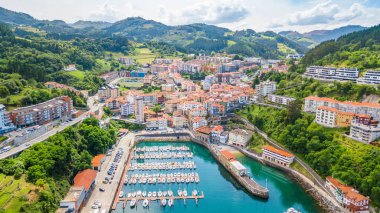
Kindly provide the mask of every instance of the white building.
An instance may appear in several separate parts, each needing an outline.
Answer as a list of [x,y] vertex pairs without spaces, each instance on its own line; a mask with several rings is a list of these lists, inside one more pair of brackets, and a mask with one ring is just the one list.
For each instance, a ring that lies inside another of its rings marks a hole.
[[305,77],[309,77],[314,78],[319,80],[330,81],[336,81],[334,80],[341,81],[352,81],[356,82],[359,76],[359,70],[356,68],[337,68],[331,67],[313,66],[309,66],[303,76]]
[[266,82],[261,82],[261,83],[255,86],[256,92],[256,93],[258,96],[262,96],[264,97],[275,92],[276,90],[276,82],[270,81],[264,81]]
[[3,134],[7,132],[11,131],[15,129],[15,127],[11,121],[9,114],[6,110],[6,107],[2,104],[0,104],[0,134]]
[[269,94],[268,97],[268,101],[284,105],[289,105],[290,103],[291,102],[297,100],[294,98],[283,96],[275,95],[273,94]]
[[282,166],[289,167],[289,165],[293,162],[294,158],[294,155],[290,153],[278,149],[274,147],[270,146],[266,145],[268,146],[264,146],[263,149],[262,158],[273,163],[275,163]]
[[127,66],[134,65],[135,62],[133,58],[127,57],[121,57],[120,59],[119,57],[119,62]]
[[130,103],[131,102],[127,102],[122,105],[121,106],[121,115],[123,116],[127,116],[133,114],[134,114],[134,104]]
[[80,212],[81,209],[83,205],[83,203],[85,199],[85,190],[83,186],[72,186],[69,191],[66,195],[62,201],[60,201],[60,207],[57,212],[70,212],[75,213]]
[[376,71],[370,70],[372,71],[367,71],[363,77],[358,78],[357,83],[360,84],[380,84],[380,71]]
[[304,58],[304,54],[289,54],[285,57],[288,59],[296,59],[297,60],[302,58],[303,56]]
[[140,123],[144,122],[144,102],[142,97],[136,97],[135,102],[135,106],[134,110],[137,123],[138,122],[142,122]]
[[167,128],[167,119],[166,119],[162,117],[157,117],[159,118],[150,118],[146,120],[146,128],[149,129],[157,129],[162,130]]
[[350,133],[350,137],[353,139],[367,144],[374,141],[378,138],[380,137],[380,126],[372,126],[358,123],[354,119],[351,124]]
[[194,117],[192,120],[192,127],[194,130],[199,128],[203,126],[207,126],[207,119],[206,121],[205,117],[203,117],[197,116],[199,117]]
[[318,124],[328,127],[332,128],[336,127],[336,122],[338,110],[334,108],[324,107],[326,106],[320,106],[322,107],[318,107],[316,114],[315,122]]
[[241,147],[245,147],[247,146],[249,142],[252,137],[252,133],[246,130],[240,129],[235,129],[229,132],[228,143],[234,145]]

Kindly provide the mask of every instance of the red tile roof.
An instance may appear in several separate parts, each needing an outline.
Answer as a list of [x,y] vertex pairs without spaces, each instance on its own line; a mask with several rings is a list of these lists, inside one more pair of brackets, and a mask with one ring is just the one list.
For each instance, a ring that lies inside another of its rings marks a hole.
[[82,186],[84,187],[87,192],[91,186],[92,183],[94,182],[97,175],[97,171],[95,170],[90,169],[86,169],[78,173],[74,178],[74,186]]
[[213,129],[207,126],[202,126],[204,127],[200,127],[195,130],[195,131],[205,134],[210,134],[212,130]]
[[285,151],[278,149],[272,146],[267,145],[262,147],[264,148],[262,149],[265,149],[271,152],[273,152],[286,157],[294,157],[294,155]]
[[92,166],[95,167],[99,167],[101,164],[101,160],[107,155],[101,154],[98,155],[94,157],[93,156],[92,162]]
[[224,156],[227,160],[231,161],[236,159],[235,158],[233,154],[227,150],[221,150],[220,152],[222,156]]
[[359,202],[363,200],[368,200],[368,198],[358,193],[353,187],[349,186],[347,186],[342,183],[338,180],[330,176],[329,176],[325,178],[328,181],[337,188],[341,190],[345,195],[348,199],[352,200],[355,202]]

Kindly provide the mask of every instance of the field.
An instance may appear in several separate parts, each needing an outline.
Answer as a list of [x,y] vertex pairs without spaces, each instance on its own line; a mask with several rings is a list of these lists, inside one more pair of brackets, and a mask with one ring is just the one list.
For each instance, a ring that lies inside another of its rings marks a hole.
[[85,76],[85,72],[83,71],[75,70],[77,71],[69,71],[68,73],[73,76],[81,80],[83,80]]
[[119,82],[119,86],[121,90],[126,90],[126,88],[139,88],[143,86],[144,84],[141,82]]
[[148,63],[152,63],[158,56],[157,54],[153,53],[147,48],[136,48],[134,54],[129,57],[133,58],[137,63],[143,64]]
[[293,54],[297,52],[293,49],[291,48],[290,48],[287,46],[281,43],[278,43],[277,47],[280,52],[286,54]]
[[24,175],[19,179],[14,179],[10,176],[5,176],[4,174],[0,174],[0,212],[10,213],[13,212],[20,212],[21,206],[29,202],[32,202],[38,199],[37,191],[39,190],[38,187],[26,182]]

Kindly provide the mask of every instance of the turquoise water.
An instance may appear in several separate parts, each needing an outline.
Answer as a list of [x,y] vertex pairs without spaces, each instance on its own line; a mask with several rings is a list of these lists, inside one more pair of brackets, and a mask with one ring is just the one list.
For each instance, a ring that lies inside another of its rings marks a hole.
[[[186,187],[189,194],[195,188],[199,191],[204,191],[205,199],[200,199],[197,206],[194,200],[188,199],[185,206],[182,200],[175,200],[173,207],[161,207],[158,201],[152,201],[149,209],[144,209],[141,203],[136,207],[131,209],[128,204],[124,210],[121,203],[118,204],[117,209],[113,212],[117,213],[126,212],[170,212],[174,213],[181,212],[196,212],[200,213],[223,212],[254,212],[281,213],[291,207],[298,209],[303,213],[310,212],[322,212],[313,199],[296,183],[278,170],[261,164],[251,159],[244,156],[236,157],[240,162],[247,167],[249,171],[256,181],[265,186],[267,184],[269,191],[269,199],[265,200],[249,195],[229,174],[223,167],[216,162],[207,149],[197,144],[189,142],[190,143],[170,143],[170,145],[175,145],[180,146],[187,145],[194,154],[193,160],[196,164],[198,168],[194,171],[199,173],[200,183],[196,184],[176,184],[178,183],[170,184],[142,185],[138,184],[134,185],[123,185],[123,192],[142,190],[151,191],[166,190],[171,189],[176,196],[178,188],[182,189]],[[147,142],[138,144],[139,147],[146,146],[168,145],[168,143]],[[132,173],[154,173],[153,171],[139,172]],[[169,170],[165,173],[176,172],[176,170],[172,171]],[[173,161],[180,161],[180,159],[172,160]]]

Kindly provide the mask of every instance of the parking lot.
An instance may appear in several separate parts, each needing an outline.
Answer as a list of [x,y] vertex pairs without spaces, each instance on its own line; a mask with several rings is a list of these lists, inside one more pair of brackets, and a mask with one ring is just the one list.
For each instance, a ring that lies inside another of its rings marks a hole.
[[134,139],[134,134],[130,133],[120,139],[122,140],[118,143],[115,147],[111,155],[106,157],[106,159],[102,165],[101,170],[98,174],[95,183],[95,187],[90,197],[83,208],[81,212],[88,213],[96,212],[96,210],[92,208],[95,203],[101,204],[100,211],[106,210],[106,213],[111,208],[113,199],[115,194],[117,190],[118,184],[121,178],[125,163],[128,158],[129,154],[129,143]]

